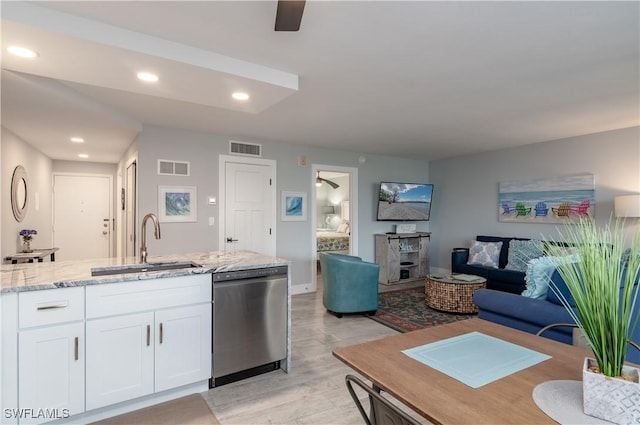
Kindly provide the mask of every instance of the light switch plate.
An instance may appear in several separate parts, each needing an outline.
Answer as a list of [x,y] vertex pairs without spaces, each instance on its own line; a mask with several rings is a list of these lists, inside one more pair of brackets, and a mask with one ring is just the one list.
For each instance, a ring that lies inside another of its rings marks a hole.
[[209,225],[210,226],[214,226],[215,222],[215,217],[209,217],[208,221]]

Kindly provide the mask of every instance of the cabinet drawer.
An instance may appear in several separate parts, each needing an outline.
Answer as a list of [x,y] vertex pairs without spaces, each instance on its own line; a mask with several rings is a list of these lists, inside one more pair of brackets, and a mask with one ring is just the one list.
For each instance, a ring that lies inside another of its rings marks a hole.
[[211,302],[211,293],[212,289],[211,274],[200,274],[196,275],[133,281],[118,283],[87,286],[86,291],[86,302],[87,318],[93,318],[146,311],[205,302]]
[[32,291],[19,293],[19,328],[25,328],[74,321],[84,319],[84,287],[75,287],[73,288],[66,288],[46,290]]

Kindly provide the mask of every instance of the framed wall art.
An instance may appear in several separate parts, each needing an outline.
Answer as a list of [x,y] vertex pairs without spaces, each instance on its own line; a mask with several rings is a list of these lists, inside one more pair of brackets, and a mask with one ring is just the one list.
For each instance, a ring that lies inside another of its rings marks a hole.
[[281,221],[306,221],[307,217],[307,200],[306,198],[307,194],[303,192],[294,192],[282,191],[281,198],[282,198],[281,215]]
[[197,222],[197,211],[196,186],[158,186],[158,218],[160,222]]
[[532,180],[508,181],[499,183],[498,216],[500,222],[551,223],[573,222],[579,220],[580,217],[594,217],[595,211],[595,186],[594,175],[590,173],[579,174],[538,179]]

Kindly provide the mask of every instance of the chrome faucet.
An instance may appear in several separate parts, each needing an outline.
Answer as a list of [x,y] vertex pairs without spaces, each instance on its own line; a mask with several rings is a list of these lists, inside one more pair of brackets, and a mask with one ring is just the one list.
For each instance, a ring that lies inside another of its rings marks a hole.
[[153,221],[154,229],[154,234],[156,239],[160,239],[161,237],[160,227],[158,219],[156,215],[151,213],[145,215],[142,221],[141,237],[140,258],[140,263],[146,263],[147,261],[146,235],[146,223],[149,218]]

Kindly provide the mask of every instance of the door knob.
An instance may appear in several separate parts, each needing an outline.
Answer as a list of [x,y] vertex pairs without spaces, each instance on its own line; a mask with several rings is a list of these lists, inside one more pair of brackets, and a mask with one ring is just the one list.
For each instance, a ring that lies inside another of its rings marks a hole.
[[226,242],[229,243],[235,242],[239,241],[236,239],[231,238],[233,237],[227,237]]

